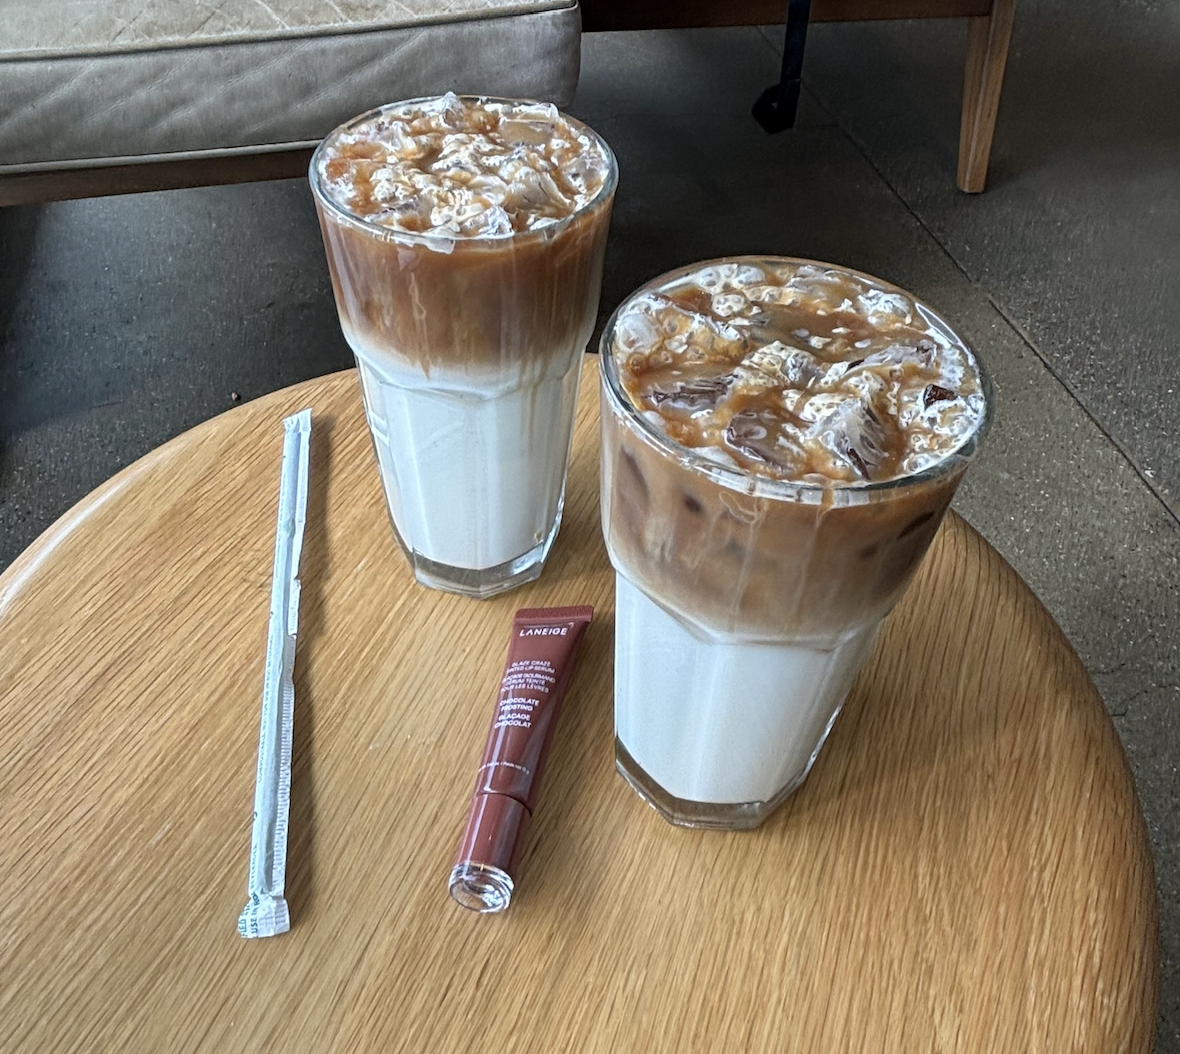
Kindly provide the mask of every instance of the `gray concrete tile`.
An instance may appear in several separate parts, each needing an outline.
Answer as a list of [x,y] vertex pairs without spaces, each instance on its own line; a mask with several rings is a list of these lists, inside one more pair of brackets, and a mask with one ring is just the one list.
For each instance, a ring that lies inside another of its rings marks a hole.
[[[780,77],[780,60],[772,43],[762,44],[761,34],[754,26],[656,33],[640,32],[586,34],[583,38],[583,59],[577,95],[572,113],[592,99],[599,117],[711,114],[744,123],[756,98]],[[811,98],[802,99],[797,119],[798,126],[833,125],[834,119]]]
[[962,21],[814,26],[809,36],[804,82],[970,277],[983,283],[1038,346],[1052,367],[1175,510],[1180,510],[1180,361],[1174,350],[1180,325],[1180,260],[1180,8],[1173,4],[1102,1],[1080,6],[1060,0],[1031,0],[1019,3],[987,190],[982,196],[962,195],[954,186],[965,33]]
[[12,561],[50,522],[115,471],[174,435],[233,405],[232,393],[246,399],[352,364],[338,327],[318,230],[306,183],[294,181],[183,191],[0,210],[0,304],[6,305],[0,331],[0,567]]

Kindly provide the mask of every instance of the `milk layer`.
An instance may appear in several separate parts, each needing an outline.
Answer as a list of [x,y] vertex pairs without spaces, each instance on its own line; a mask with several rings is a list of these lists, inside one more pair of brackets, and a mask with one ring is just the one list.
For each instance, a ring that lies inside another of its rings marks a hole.
[[568,369],[528,378],[516,367],[503,377],[492,373],[469,375],[400,367],[388,356],[371,354],[350,339],[357,359],[366,410],[392,521],[405,547],[433,562],[455,568],[481,570],[501,566],[552,540],[560,516],[582,356],[571,356]]
[[832,650],[820,650],[790,643],[748,643],[733,637],[704,640],[647,597],[621,573],[616,575],[615,717],[617,738],[647,775],[672,796],[692,802],[724,804],[768,802],[790,791],[806,777],[878,633],[879,621],[862,628]]

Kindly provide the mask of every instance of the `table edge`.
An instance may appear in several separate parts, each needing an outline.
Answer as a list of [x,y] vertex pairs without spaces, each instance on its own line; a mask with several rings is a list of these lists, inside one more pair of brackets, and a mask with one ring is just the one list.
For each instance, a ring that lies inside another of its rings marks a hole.
[[[184,452],[189,445],[217,427],[224,427],[249,414],[262,414],[275,407],[313,400],[322,389],[355,382],[355,367],[308,379],[264,395],[202,421],[133,461],[79,500],[43,531],[0,575],[0,623],[27,584],[60,544],[86,525],[90,516],[145,474]],[[1103,733],[1113,744],[1120,760],[1123,780],[1131,793],[1135,812],[1128,835],[1134,840],[1144,875],[1152,892],[1149,924],[1151,932],[1149,997],[1153,1026],[1158,1017],[1160,961],[1160,896],[1151,844],[1139,791],[1122,740],[1103,699],[1074,646],[1035,592],[996,548],[953,508],[940,530],[961,530],[967,543],[979,547],[983,560],[992,561],[1012,580],[1014,588],[1042,614],[1067,661],[1081,673],[1089,705],[1100,713]]]
[[155,469],[186,448],[192,441],[217,424],[225,425],[248,412],[258,413],[267,404],[279,405],[294,400],[299,393],[335,382],[344,382],[349,375],[355,376],[357,370],[353,367],[306,380],[266,394],[208,418],[185,430],[128,464],[77,501],[40,533],[0,574],[0,620],[4,616],[23,586],[55,548],[86,523],[90,516],[140,476]]

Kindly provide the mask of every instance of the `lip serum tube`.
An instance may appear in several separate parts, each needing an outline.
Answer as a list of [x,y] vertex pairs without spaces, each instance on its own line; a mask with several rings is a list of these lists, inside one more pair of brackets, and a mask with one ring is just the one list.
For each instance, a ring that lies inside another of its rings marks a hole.
[[449,880],[449,892],[460,905],[481,912],[500,912],[508,907],[514,887],[514,876],[537,795],[541,775],[572,669],[577,646],[594,613],[591,605],[570,607],[520,610],[515,615],[508,655],[477,779],[466,829]]

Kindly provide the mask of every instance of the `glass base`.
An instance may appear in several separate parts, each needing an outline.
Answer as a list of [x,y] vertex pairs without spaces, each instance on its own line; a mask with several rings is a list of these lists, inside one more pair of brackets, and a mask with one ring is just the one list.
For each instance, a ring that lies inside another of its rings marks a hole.
[[491,568],[475,569],[452,567],[429,559],[402,546],[411,564],[417,581],[427,587],[468,596],[478,599],[486,599],[534,580],[541,574],[550,547],[559,525],[560,519],[554,525],[548,538],[521,556]]
[[509,905],[514,886],[511,876],[498,868],[472,863],[456,864],[451,873],[448,885],[452,898],[463,907],[483,913],[493,913],[505,910]]
[[673,796],[652,779],[633,759],[620,740],[615,739],[616,768],[633,790],[666,820],[675,825],[684,827],[735,830],[749,830],[757,827],[802,784],[807,772],[781,790],[771,800],[739,803],[722,803],[693,801]]

